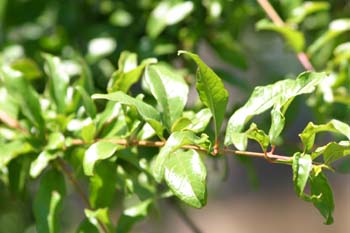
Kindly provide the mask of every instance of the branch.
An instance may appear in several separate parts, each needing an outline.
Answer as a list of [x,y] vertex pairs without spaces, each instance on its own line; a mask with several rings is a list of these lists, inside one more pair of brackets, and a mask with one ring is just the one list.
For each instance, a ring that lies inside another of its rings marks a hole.
[[20,124],[16,119],[14,119],[10,116],[4,112],[0,111],[0,121],[7,125],[11,128],[16,129],[22,132],[23,133],[27,134],[28,133],[27,129],[23,128]]
[[[263,9],[271,20],[278,26],[286,26],[286,25],[269,2],[268,0],[257,0],[259,4]],[[304,52],[300,52],[296,54],[299,61],[306,70],[313,71],[314,69],[314,68],[306,54]]]

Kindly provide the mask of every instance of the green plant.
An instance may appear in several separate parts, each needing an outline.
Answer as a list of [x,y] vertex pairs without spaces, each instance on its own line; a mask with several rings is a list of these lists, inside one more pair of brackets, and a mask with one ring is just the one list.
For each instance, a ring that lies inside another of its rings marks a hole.
[[[255,87],[248,100],[230,114],[228,122],[224,123],[227,112],[229,93],[220,77],[195,54],[187,51],[194,48],[200,38],[206,37],[222,57],[241,69],[246,69],[246,61],[240,50],[232,42],[228,48],[230,53],[223,53],[228,43],[235,41],[228,31],[213,39],[210,30],[192,35],[188,28],[181,28],[176,36],[158,37],[169,26],[181,22],[193,11],[194,5],[211,9],[211,4],[218,4],[226,12],[225,3],[220,1],[163,1],[158,4],[152,1],[145,7],[146,11],[151,12],[145,27],[148,34],[146,39],[151,46],[139,48],[142,61],[138,61],[136,52],[120,51],[117,70],[111,73],[107,57],[116,47],[111,38],[98,38],[89,43],[89,51],[84,60],[76,51],[65,50],[61,57],[52,55],[63,49],[65,41],[57,41],[51,37],[44,37],[38,46],[35,41],[25,41],[34,47],[41,46],[45,53],[41,53],[37,62],[19,54],[20,47],[12,45],[3,48],[0,71],[0,179],[10,193],[25,198],[33,196],[33,211],[38,232],[60,232],[59,218],[69,181],[84,202],[85,219],[79,225],[78,232],[128,232],[134,223],[144,218],[160,199],[175,197],[191,207],[200,208],[206,205],[207,196],[205,160],[211,157],[216,160],[229,156],[262,158],[272,163],[290,165],[296,194],[303,200],[313,203],[323,216],[327,225],[333,222],[334,201],[332,192],[324,171],[334,171],[333,163],[348,157],[350,150],[350,126],[345,121],[348,114],[348,87],[343,85],[349,80],[349,43],[344,41],[350,28],[349,19],[338,19],[332,22],[329,28],[306,49],[302,23],[309,14],[329,9],[329,4],[324,2],[300,4],[290,8],[286,22],[282,21],[268,2],[260,0],[261,5],[273,21],[262,20],[257,23],[257,30],[271,30],[281,34],[307,71],[294,78],[280,80],[268,85]],[[282,133],[289,115],[287,111],[296,97],[307,94],[310,106],[323,124],[309,123],[299,135],[302,147],[295,146],[289,156],[274,154],[275,147],[283,147]],[[121,27],[129,25],[132,18],[122,0],[121,7],[108,17],[111,22]],[[124,209],[116,224],[110,218],[110,212],[116,204],[116,193],[120,194],[117,203],[130,203]],[[182,15],[176,21],[166,18],[157,18],[156,10],[162,7],[170,12],[181,9]],[[322,131],[336,134],[333,141],[320,145],[315,144],[315,136]],[[189,87],[195,83],[200,102],[195,106],[187,105]],[[220,24],[218,15],[208,13],[205,17],[212,29],[227,27]],[[324,60],[316,55],[329,41],[333,42],[331,50],[335,52]],[[35,194],[29,192],[27,183],[37,180],[40,176],[40,182]],[[261,147],[261,153],[247,150],[248,141],[254,141]],[[256,121],[254,116],[262,115],[268,111],[271,115],[269,123]],[[323,112],[325,107],[338,108],[346,106],[347,111],[339,117],[336,110]],[[166,54],[172,57],[159,61],[152,56],[161,56]],[[84,180],[88,185],[88,196],[79,181]],[[109,79],[99,80],[93,76],[103,73],[101,77],[111,75]],[[250,6],[241,3],[232,8],[236,10]],[[177,47],[187,49],[178,51],[178,57],[174,58],[173,54]],[[316,72],[308,57],[323,72]],[[135,43],[138,33],[136,29],[130,43]],[[194,16],[187,23],[191,26],[197,23]],[[123,48],[133,48],[126,40]],[[192,74],[194,64],[197,68],[195,78]],[[174,60],[180,61],[181,65],[176,67]],[[104,48],[94,49],[94,43]],[[304,191],[309,183],[309,192]],[[163,44],[162,39],[169,41]]]

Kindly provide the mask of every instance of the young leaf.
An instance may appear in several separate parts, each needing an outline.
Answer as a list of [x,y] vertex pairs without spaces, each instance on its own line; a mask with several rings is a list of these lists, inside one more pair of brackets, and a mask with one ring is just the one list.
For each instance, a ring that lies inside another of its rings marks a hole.
[[[91,224],[95,226],[95,227],[99,229],[99,232],[108,232],[113,232],[113,226],[111,223],[108,212],[108,208],[101,208],[94,210],[84,209],[85,215]],[[101,224],[103,224],[109,229],[102,229]]]
[[165,124],[170,131],[172,124],[182,115],[183,109],[187,101],[188,91],[188,87],[184,80],[182,76],[176,73],[176,71],[164,65],[156,64],[147,67],[145,71],[144,79],[146,83],[149,87],[152,94],[155,98],[161,107],[162,117]]
[[261,147],[262,150],[265,151],[266,151],[269,145],[270,141],[269,136],[265,134],[266,133],[262,130],[258,129],[256,124],[252,123],[250,127],[245,133],[247,138],[257,141]]
[[199,96],[204,105],[210,109],[214,119],[215,133],[216,140],[220,131],[226,109],[226,107],[228,100],[228,92],[225,88],[223,83],[219,77],[215,74],[213,70],[208,67],[199,57],[198,55],[185,51],[179,51],[178,54],[185,54],[195,61],[198,65],[197,76],[197,83],[196,85]]
[[163,127],[160,122],[160,117],[161,119],[159,112],[150,105],[149,105],[138,99],[134,98],[131,97],[120,91],[108,94],[95,94],[91,97],[94,99],[105,99],[113,101],[116,101],[122,104],[134,106],[137,110],[143,119],[152,126],[152,128],[156,131],[157,135],[162,137],[163,133]]
[[315,125],[311,122],[310,122],[299,136],[301,140],[304,145],[304,151],[308,151],[311,150],[314,144],[316,134],[323,131],[339,133],[344,135],[345,136],[350,140],[350,126],[338,120],[333,119],[326,124],[319,125]]
[[134,224],[147,216],[149,207],[152,203],[152,199],[148,199],[139,203],[136,205],[124,210],[118,221],[116,233],[125,233],[130,232],[131,229]]
[[186,127],[186,129],[188,129],[196,133],[198,133],[204,131],[208,124],[212,116],[210,109],[206,108],[205,108],[194,114],[193,112],[184,112],[184,116],[191,120],[191,124]]
[[330,4],[329,3],[325,1],[321,2],[316,2],[308,1],[303,3],[301,3],[303,4],[297,7],[292,10],[291,15],[288,20],[288,22],[298,24],[302,22],[306,17],[307,16],[316,12],[328,10],[330,6]]
[[171,134],[163,148],[160,151],[154,163],[153,170],[153,174],[157,182],[161,182],[161,179],[162,181],[164,175],[165,163],[169,158],[169,157],[174,156],[173,154],[176,150],[185,145],[192,145],[190,144],[196,145],[201,144],[203,140],[190,131],[179,131]]
[[295,191],[300,198],[304,195],[304,190],[306,185],[309,178],[310,172],[312,169],[312,160],[310,155],[308,154],[303,154],[299,152],[298,152],[293,155],[293,162],[292,166],[293,170],[293,177],[294,187]]
[[112,156],[117,150],[122,148],[123,147],[110,142],[104,141],[99,141],[91,145],[85,153],[83,164],[83,167],[85,175],[90,176],[94,175],[94,169],[95,163],[99,160],[103,160],[108,158]]
[[59,214],[61,210],[62,206],[63,197],[65,194],[65,183],[64,178],[62,174],[56,170],[53,169],[44,174],[44,175],[41,179],[40,186],[35,198],[34,203],[34,214],[36,221],[37,233],[56,233],[60,232],[60,227],[61,225],[59,221]]
[[257,30],[271,30],[280,33],[286,40],[288,44],[292,47],[295,52],[299,52],[303,51],[304,47],[305,41],[304,37],[302,33],[286,25],[284,26],[279,26],[269,21],[264,19],[264,20],[259,21],[256,25]]
[[66,108],[66,99],[69,82],[69,77],[66,71],[64,70],[62,65],[60,59],[49,54],[45,54],[43,55],[46,61],[46,72],[48,75],[50,79],[49,85],[50,95],[57,107],[57,111],[60,113],[64,113]]
[[155,59],[147,59],[143,61],[141,65],[137,66],[137,55],[128,51],[123,51],[120,56],[118,63],[118,70],[113,73],[111,78],[108,84],[108,94],[117,91],[121,91],[127,93],[132,85],[136,83],[142,75],[144,68],[149,64],[155,63],[158,61]]
[[32,123],[41,131],[43,131],[45,127],[45,122],[43,117],[40,103],[39,98],[37,93],[34,89],[24,77],[22,73],[14,70],[9,67],[5,66],[0,70],[0,74],[3,76],[5,87],[7,88],[8,92],[13,98],[21,107],[22,112],[28,119]]
[[80,94],[82,98],[82,102],[86,112],[90,118],[94,119],[96,115],[96,108],[91,98],[88,94],[86,90],[81,86],[75,86],[76,89]]
[[164,176],[166,182],[174,194],[185,203],[193,207],[198,208],[205,206],[207,200],[206,179],[206,169],[204,164],[198,152],[194,150],[182,151],[184,150],[179,150],[168,158],[165,163],[165,172]]
[[273,143],[278,136],[284,126],[283,115],[291,101],[294,97],[302,94],[311,93],[319,83],[325,76],[325,73],[304,72],[298,76],[296,80],[288,79],[280,81],[270,85],[256,87],[245,105],[237,110],[231,117],[228,123],[225,138],[225,144],[227,145],[234,144],[239,150],[245,150],[247,144],[246,139],[242,139],[241,131],[243,130],[246,123],[254,116],[262,113],[272,107],[274,107],[274,111],[271,112],[273,120],[269,134],[270,140]]
[[42,151],[35,160],[31,163],[30,170],[30,176],[33,178],[37,178],[41,173],[47,166],[50,161],[56,159],[58,156],[58,154],[53,152],[47,151]]
[[350,141],[342,141],[338,143],[334,142],[331,142],[326,145],[322,147],[317,148],[313,154],[312,152],[312,156],[314,160],[316,158],[320,155],[323,154],[324,163],[329,165],[335,161],[348,155],[350,155]]
[[147,33],[151,38],[155,38],[169,25],[173,25],[183,20],[186,16],[190,14],[194,7],[193,2],[189,1],[166,1],[162,0],[164,1],[159,2],[152,12],[147,22],[146,29]]
[[333,219],[334,203],[332,190],[325,175],[321,172],[314,172],[317,174],[312,174],[310,177],[310,183],[311,193],[312,197],[311,200],[316,208],[317,208],[324,217],[326,220],[325,219],[325,224],[331,224],[333,223]]

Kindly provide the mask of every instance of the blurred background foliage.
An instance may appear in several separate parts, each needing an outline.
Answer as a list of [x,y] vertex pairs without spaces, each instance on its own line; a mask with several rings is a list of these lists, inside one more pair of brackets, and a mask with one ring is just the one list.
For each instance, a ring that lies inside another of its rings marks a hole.
[[[195,52],[201,55],[225,81],[232,94],[230,96],[230,113],[245,99],[256,85],[263,85],[288,77],[294,77],[303,70],[295,55],[295,51],[305,51],[317,71],[326,71],[331,75],[318,91],[308,99],[308,104],[314,110],[313,114],[302,108],[304,101],[298,101],[292,106],[296,111],[289,112],[290,119],[300,123],[296,128],[301,130],[303,121],[312,120],[320,122],[335,118],[349,123],[350,107],[350,67],[350,3],[346,0],[322,1],[305,2],[301,0],[275,0],[270,2],[288,25],[287,29],[273,28],[268,21],[259,21],[267,16],[255,0],[132,0],[0,0],[0,66],[8,65],[13,69],[25,73],[26,82],[31,83],[38,93],[44,93],[51,67],[42,68],[51,58],[47,53],[60,57],[66,73],[70,76],[69,85],[74,86],[77,82],[84,86],[88,94],[105,91],[113,72],[119,68],[118,59],[124,50],[137,54],[136,61],[153,57],[171,64],[186,75],[190,72],[184,68],[194,65],[178,57],[176,52],[181,49]],[[9,172],[24,171],[15,175],[17,181],[10,181],[12,189],[29,202],[19,202],[14,200],[0,181],[0,199],[10,202],[0,201],[0,232],[33,232],[33,228],[26,228],[32,221],[31,213],[16,210],[32,208],[28,192],[19,192],[25,188],[31,193],[35,188],[26,186],[24,178],[33,158],[10,162]],[[74,101],[65,109],[66,113],[78,112],[79,100]],[[65,119],[61,118],[62,122],[47,122],[55,127],[63,127]],[[288,140],[296,140],[297,130],[292,128]],[[0,99],[0,110],[6,107],[4,103],[13,99]],[[131,91],[137,94],[141,87],[134,87]],[[341,169],[345,171],[349,169],[349,165],[341,165]],[[16,115],[17,109],[5,110]],[[0,95],[5,92],[0,82]],[[193,82],[193,77],[189,76],[189,82]],[[191,100],[194,107],[197,101]]]

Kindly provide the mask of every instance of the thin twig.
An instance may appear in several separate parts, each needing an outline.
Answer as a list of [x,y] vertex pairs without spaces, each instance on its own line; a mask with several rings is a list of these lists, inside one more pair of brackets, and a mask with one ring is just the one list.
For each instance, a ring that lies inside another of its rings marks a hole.
[[[281,27],[286,25],[283,20],[282,20],[268,0],[257,0],[259,4],[263,9],[271,20],[278,26],[282,26]],[[312,71],[315,69],[314,68],[309,59],[307,55],[303,52],[298,52],[297,55],[297,57],[299,61],[306,70]]]
[[23,133],[27,134],[28,133],[27,129],[23,128],[20,124],[16,119],[14,119],[10,116],[4,112],[0,111],[0,121],[7,125],[11,128],[16,129],[22,132]]
[[184,209],[180,206],[179,205],[176,200],[172,199],[168,199],[170,205],[171,205],[178,215],[192,231],[194,233],[202,233],[202,232],[199,228],[194,222],[188,215]]
[[[88,198],[83,190],[83,189],[77,180],[72,172],[68,169],[68,165],[66,163],[62,158],[59,158],[56,160],[63,173],[67,176],[69,180],[77,191],[82,200],[87,208],[91,209],[91,206],[89,202]],[[97,219],[98,224],[101,229],[104,233],[108,233],[108,230],[104,223]]]

